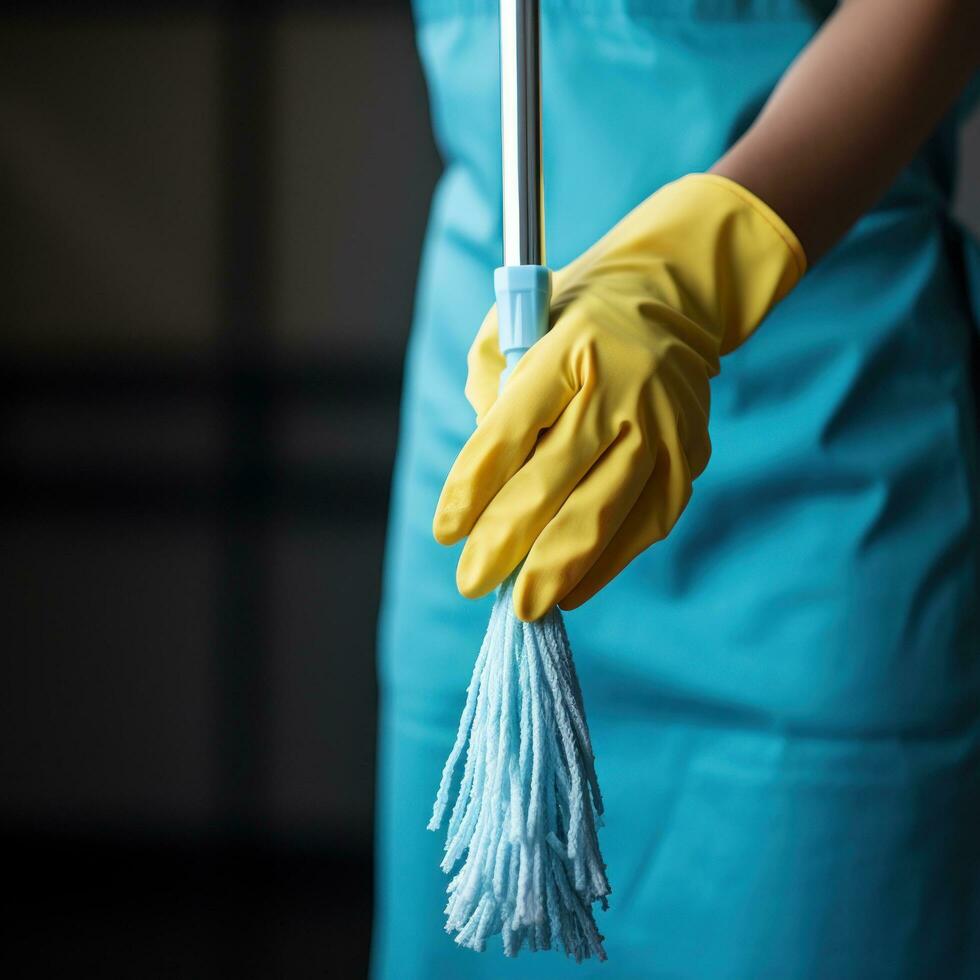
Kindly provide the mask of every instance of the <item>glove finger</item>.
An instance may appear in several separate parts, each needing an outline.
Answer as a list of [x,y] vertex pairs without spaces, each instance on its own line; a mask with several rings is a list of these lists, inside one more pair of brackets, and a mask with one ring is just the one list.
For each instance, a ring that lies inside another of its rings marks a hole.
[[564,354],[560,332],[556,329],[540,340],[517,366],[504,391],[493,404],[454,462],[442,491],[433,522],[433,534],[441,544],[451,544],[468,534],[487,505],[528,458],[541,432],[554,424],[579,388],[572,371],[561,369]]
[[468,371],[465,392],[467,399],[476,412],[478,422],[483,419],[496,399],[498,393],[500,376],[505,368],[505,360],[499,348],[497,311],[495,305],[489,311],[480,328],[467,356]]
[[457,567],[457,585],[462,595],[473,598],[484,595],[500,583],[523,559],[544,527],[549,523],[573,491],[614,439],[596,410],[596,402],[581,391],[571,401],[555,424],[540,437],[530,458],[506,483],[484,510],[471,530]]
[[690,471],[683,453],[663,447],[659,454],[653,471],[628,515],[592,566],[576,585],[559,600],[561,609],[570,610],[583,604],[619,574],[631,561],[652,544],[665,538],[675,525],[690,499],[692,486]]
[[669,385],[673,408],[666,417],[675,419],[676,441],[683,449],[683,454],[689,466],[692,480],[701,474],[707,465],[711,452],[711,446],[708,427],[710,400],[709,377],[703,366],[699,370],[694,368],[685,372],[674,370],[670,372]]
[[519,618],[529,621],[539,618],[560,601],[591,568],[632,510],[654,468],[655,460],[639,427],[632,425],[622,430],[600,459],[573,491],[555,516],[540,533],[530,550],[516,582],[514,592],[515,611]]

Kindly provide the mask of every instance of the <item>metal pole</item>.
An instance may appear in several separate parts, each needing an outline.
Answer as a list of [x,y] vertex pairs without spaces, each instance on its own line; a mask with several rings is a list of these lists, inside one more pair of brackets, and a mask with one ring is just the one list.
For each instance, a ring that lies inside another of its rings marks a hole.
[[505,266],[545,264],[541,130],[540,39],[539,0],[500,0],[500,54],[503,197],[503,261]]

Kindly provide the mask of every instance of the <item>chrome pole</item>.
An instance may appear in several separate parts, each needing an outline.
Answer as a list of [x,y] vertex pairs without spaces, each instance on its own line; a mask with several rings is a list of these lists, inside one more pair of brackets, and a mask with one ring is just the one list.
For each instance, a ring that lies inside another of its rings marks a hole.
[[538,0],[500,0],[500,63],[503,199],[503,261],[505,266],[545,264],[541,122],[540,45],[540,20]]

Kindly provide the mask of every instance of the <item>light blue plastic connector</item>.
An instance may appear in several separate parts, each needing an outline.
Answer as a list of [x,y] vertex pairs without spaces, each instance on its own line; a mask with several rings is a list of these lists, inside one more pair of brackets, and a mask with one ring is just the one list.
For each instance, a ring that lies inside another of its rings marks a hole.
[[551,272],[546,266],[532,265],[497,267],[494,274],[494,285],[497,303],[500,349],[504,356],[506,364],[501,379],[501,387],[523,354],[547,332],[548,326],[551,291]]

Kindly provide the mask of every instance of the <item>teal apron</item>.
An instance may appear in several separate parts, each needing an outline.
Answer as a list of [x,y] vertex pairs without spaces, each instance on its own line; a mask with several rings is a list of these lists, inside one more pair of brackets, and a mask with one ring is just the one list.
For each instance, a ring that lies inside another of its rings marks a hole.
[[[474,423],[463,394],[468,346],[492,298],[491,271],[502,259],[496,4],[485,0],[421,0],[416,6],[420,47],[445,171],[435,193],[408,359],[380,632],[381,726],[374,975],[385,980],[574,977],[692,980],[980,979],[980,667],[977,436],[970,367],[972,331],[965,242],[949,215],[957,119],[948,120],[890,191],[724,366],[712,389],[713,458],[670,540],[654,546],[567,622],[584,691],[608,811],[602,842],[613,888],[609,912],[597,913],[610,961],[577,966],[554,952],[504,959],[497,944],[481,955],[458,949],[443,930],[446,878],[439,869],[442,839],[424,828],[488,618],[489,600],[468,603],[454,589],[455,550],[432,541],[431,520],[442,481]],[[559,267],[580,253],[632,207],[668,180],[709,167],[747,127],[792,59],[809,41],[826,12],[793,0],[544,0],[542,32],[548,260]]]

